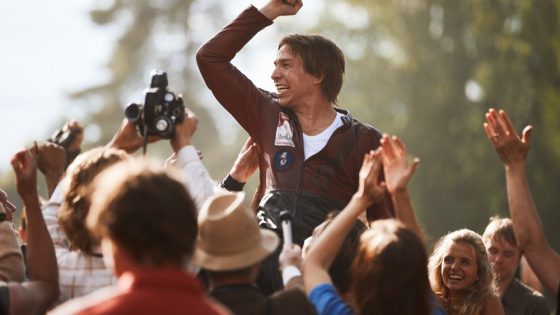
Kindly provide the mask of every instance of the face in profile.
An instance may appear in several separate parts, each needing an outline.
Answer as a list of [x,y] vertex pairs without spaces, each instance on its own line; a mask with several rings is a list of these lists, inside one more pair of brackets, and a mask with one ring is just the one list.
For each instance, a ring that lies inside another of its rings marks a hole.
[[7,199],[7,195],[1,188],[0,190],[0,211],[6,213],[7,220],[11,222],[13,217],[13,213],[16,211],[16,207]]
[[441,274],[444,285],[448,288],[450,292],[459,292],[465,290],[475,283],[477,276],[476,272],[477,268],[476,261],[476,253],[474,248],[470,244],[463,242],[450,242],[443,254],[441,269]]
[[272,74],[271,77],[276,87],[279,98],[279,105],[282,107],[286,107],[290,108],[293,104],[298,104],[302,102],[311,90],[320,86],[321,79],[314,76],[306,72],[304,68],[304,64],[302,60],[299,56],[293,54],[285,44],[278,51],[276,60],[274,61],[275,69]]

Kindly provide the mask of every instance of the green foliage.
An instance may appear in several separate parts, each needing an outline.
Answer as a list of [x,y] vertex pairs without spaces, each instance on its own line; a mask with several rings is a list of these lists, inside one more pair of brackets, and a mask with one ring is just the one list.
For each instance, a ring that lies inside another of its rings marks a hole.
[[340,19],[326,15],[324,23],[316,28],[335,35],[335,39],[346,51],[350,42],[364,43],[363,53],[349,58],[346,82],[340,106],[351,109],[358,119],[373,124],[387,133],[396,134],[403,138],[410,151],[423,160],[411,188],[420,219],[433,237],[438,237],[450,230],[467,227],[481,232],[492,214],[508,215],[503,167],[483,133],[484,114],[489,107],[504,108],[509,112],[519,133],[526,124],[533,124],[535,128],[528,169],[531,186],[551,244],[559,250],[560,236],[556,227],[560,219],[556,208],[559,200],[555,191],[555,180],[560,174],[559,159],[560,125],[557,121],[560,101],[558,58],[558,8],[560,1],[477,0],[463,1],[413,0],[373,1],[331,1],[329,7],[349,6],[368,12],[369,22],[360,30],[349,30]]

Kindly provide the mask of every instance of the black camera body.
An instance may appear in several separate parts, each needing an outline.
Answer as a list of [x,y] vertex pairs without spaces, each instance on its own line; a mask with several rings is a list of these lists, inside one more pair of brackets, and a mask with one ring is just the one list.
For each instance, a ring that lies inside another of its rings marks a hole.
[[128,120],[136,123],[139,133],[143,136],[157,135],[163,138],[169,139],[174,136],[176,123],[181,123],[184,119],[185,109],[181,95],[177,96],[168,89],[168,82],[166,72],[155,70],[151,71],[151,79],[150,86],[146,91],[144,105],[133,103],[127,106],[125,110],[125,115]]

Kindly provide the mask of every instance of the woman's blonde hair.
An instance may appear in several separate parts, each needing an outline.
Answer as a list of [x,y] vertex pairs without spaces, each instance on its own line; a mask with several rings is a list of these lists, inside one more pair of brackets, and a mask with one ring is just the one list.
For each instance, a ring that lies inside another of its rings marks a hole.
[[477,280],[466,290],[458,309],[448,310],[449,314],[463,314],[467,315],[476,314],[480,314],[486,298],[494,294],[495,291],[493,283],[493,277],[492,268],[487,256],[486,249],[480,235],[473,231],[468,229],[461,229],[449,233],[441,238],[435,248],[429,260],[429,270],[431,287],[434,292],[442,292],[446,298],[449,294],[449,290],[445,287],[442,276],[442,263],[444,258],[444,254],[451,244],[461,242],[470,245],[475,250],[476,260],[476,272]]

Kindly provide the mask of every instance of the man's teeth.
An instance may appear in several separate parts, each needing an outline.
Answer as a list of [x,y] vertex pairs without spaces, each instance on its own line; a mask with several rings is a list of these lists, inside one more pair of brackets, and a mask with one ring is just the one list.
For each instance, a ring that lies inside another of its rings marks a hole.
[[282,85],[278,85],[277,88],[278,92],[279,91],[287,90],[288,88],[288,86]]

